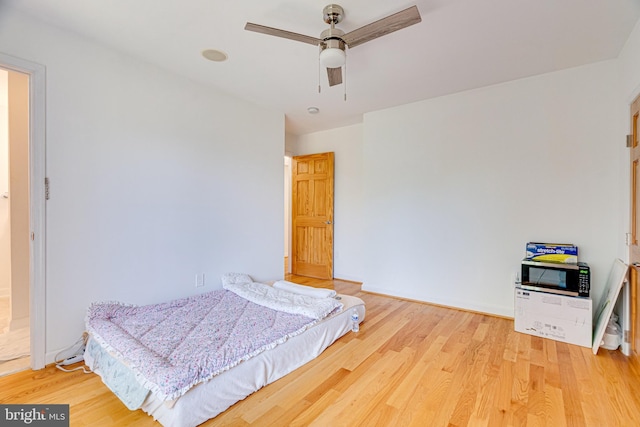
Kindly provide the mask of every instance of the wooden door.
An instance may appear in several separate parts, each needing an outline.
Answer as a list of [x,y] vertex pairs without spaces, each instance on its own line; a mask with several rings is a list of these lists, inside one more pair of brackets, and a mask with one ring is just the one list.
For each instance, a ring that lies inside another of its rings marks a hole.
[[640,247],[639,243],[640,225],[640,149],[638,131],[640,108],[640,96],[634,100],[631,106],[631,133],[632,137],[631,144],[631,211],[631,236],[629,248],[629,260],[631,267],[631,272],[629,281],[631,298],[631,337],[630,337],[632,352],[638,355],[640,352],[640,301],[638,297],[638,280],[640,265]]
[[334,179],[334,153],[325,153],[292,157],[292,164],[292,274],[323,279],[333,279],[333,201]]

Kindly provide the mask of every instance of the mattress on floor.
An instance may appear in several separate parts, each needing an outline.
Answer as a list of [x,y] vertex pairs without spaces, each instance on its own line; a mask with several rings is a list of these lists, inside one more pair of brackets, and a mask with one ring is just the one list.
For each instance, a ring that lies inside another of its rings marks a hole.
[[[337,295],[344,307],[341,311],[329,315],[301,333],[291,337],[273,348],[266,350],[207,380],[196,385],[176,399],[169,400],[163,395],[150,391],[136,383],[134,374],[123,360],[118,360],[118,356],[90,336],[85,356],[86,364],[100,375],[107,386],[131,409],[139,407],[165,426],[185,427],[198,425],[224,411],[238,401],[314,359],[339,338],[351,330],[352,324],[351,316],[354,310],[358,312],[360,322],[364,319],[365,313],[364,301],[356,297],[345,295]],[[109,366],[108,372],[96,365]],[[98,365],[96,359],[101,360]]]

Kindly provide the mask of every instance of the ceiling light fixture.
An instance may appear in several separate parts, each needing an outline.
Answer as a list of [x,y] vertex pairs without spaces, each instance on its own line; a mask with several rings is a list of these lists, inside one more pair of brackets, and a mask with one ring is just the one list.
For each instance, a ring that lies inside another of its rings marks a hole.
[[319,113],[319,109],[318,107],[310,106],[312,107],[308,107],[307,110],[309,114],[315,114]]
[[344,66],[346,59],[346,55],[345,51],[337,47],[329,47],[322,50],[320,54],[320,62],[323,67],[328,68],[339,68]]
[[218,62],[223,62],[227,60],[228,59],[228,55],[226,53],[219,50],[213,49],[207,49],[203,51],[202,52],[202,56],[207,59],[211,61]]

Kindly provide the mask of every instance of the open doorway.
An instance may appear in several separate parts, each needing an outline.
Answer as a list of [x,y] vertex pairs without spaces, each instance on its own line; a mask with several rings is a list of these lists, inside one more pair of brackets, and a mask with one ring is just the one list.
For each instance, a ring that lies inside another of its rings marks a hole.
[[[9,314],[8,325],[3,325],[0,332],[6,330],[10,333],[19,332],[26,337],[29,359],[18,368],[42,369],[45,365],[45,176],[45,66],[0,53],[0,68],[7,74],[8,86],[0,90],[8,98],[8,123],[0,127],[0,132],[9,131],[9,187],[0,188],[0,203],[9,205],[10,233],[2,235],[3,241],[10,240],[10,277],[8,307]],[[22,341],[13,336],[10,340],[0,341],[3,349],[7,350],[7,342],[17,346],[19,352],[23,352]],[[19,370],[7,366],[5,361],[5,370]],[[7,173],[6,168],[0,168],[0,173]]]
[[29,236],[30,232],[29,219],[29,75],[16,71],[0,69],[0,376],[30,367],[29,276]]
[[290,263],[290,259],[291,252],[290,248],[291,238],[291,222],[290,218],[291,208],[291,156],[287,155],[284,158],[284,229],[285,233],[284,238],[284,273],[285,277],[291,273]]

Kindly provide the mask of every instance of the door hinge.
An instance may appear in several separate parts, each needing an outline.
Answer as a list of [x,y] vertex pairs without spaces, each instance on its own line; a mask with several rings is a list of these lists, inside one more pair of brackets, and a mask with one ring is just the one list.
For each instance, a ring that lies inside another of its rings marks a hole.
[[33,232],[31,232],[30,235],[31,240],[34,241],[35,239],[35,233]]
[[626,135],[626,147],[628,148],[632,147],[633,139],[633,135]]
[[49,200],[50,198],[50,182],[48,177],[46,177],[44,178],[45,190],[45,200]]
[[630,246],[631,244],[631,233],[625,233],[625,242],[626,246]]

